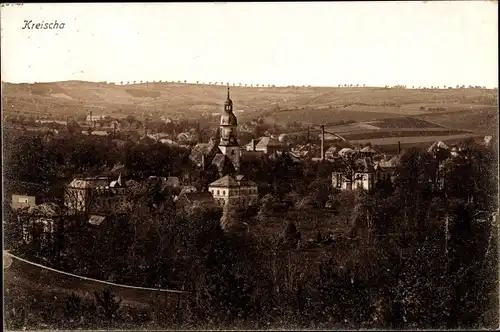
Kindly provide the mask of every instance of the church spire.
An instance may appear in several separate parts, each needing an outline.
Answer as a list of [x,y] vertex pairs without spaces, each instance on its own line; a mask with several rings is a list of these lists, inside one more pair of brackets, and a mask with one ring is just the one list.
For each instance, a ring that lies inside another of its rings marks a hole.
[[228,84],[227,91],[227,98],[225,102],[225,106],[224,108],[227,113],[232,113],[233,109],[233,104],[231,99],[230,98],[230,88]]

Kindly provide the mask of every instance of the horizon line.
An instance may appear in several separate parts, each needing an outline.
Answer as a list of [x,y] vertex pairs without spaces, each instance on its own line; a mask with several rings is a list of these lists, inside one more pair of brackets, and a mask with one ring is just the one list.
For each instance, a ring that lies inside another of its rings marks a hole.
[[423,88],[446,89],[457,89],[457,85],[461,88],[478,88],[490,90],[498,89],[498,86],[479,85],[469,84],[459,84],[449,85],[445,84],[427,85],[389,84],[345,84],[347,83],[333,85],[293,84],[288,85],[276,84],[247,83],[239,82],[210,82],[176,80],[134,81],[103,81],[81,80],[36,81],[31,82],[27,81],[11,82],[1,80],[2,84],[50,84],[72,82],[106,84],[118,86],[152,84],[173,84],[196,85],[209,85],[229,87],[254,88],[288,88],[292,87],[301,88],[368,88],[372,87],[379,88],[395,88],[416,89]]

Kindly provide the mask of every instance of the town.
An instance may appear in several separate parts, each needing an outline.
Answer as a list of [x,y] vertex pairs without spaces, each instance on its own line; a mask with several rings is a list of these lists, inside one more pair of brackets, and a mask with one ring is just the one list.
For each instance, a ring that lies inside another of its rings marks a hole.
[[[415,244],[434,236],[444,254],[449,251],[450,238],[458,224],[443,226],[438,221],[452,218],[447,209],[463,207],[481,227],[496,224],[492,165],[495,142],[488,136],[451,145],[437,141],[422,149],[401,150],[401,146],[392,154],[382,152],[370,144],[356,144],[335,133],[326,131],[324,126],[308,126],[305,138],[284,134],[254,137],[244,145],[238,136],[240,126],[231,96],[231,88],[227,86],[225,99],[221,98],[219,127],[211,138],[201,134],[197,123],[176,137],[169,133],[150,133],[147,126],[135,120],[135,128],[117,126],[117,121],[89,114],[85,120],[77,124],[81,130],[75,130],[68,124],[42,131],[19,131],[8,136],[7,141],[17,147],[9,157],[7,170],[14,171],[6,188],[11,203],[6,207],[6,242],[11,252],[84,276],[147,287],[166,287],[192,291],[199,287],[185,264],[198,254],[183,251],[208,240],[209,236],[245,239],[251,243],[257,239],[256,250],[266,257],[248,264],[244,270],[269,259],[271,254],[287,257],[288,262],[273,275],[292,291],[315,274],[315,270],[347,251],[349,259],[364,260],[373,255],[373,246],[392,243],[396,237],[408,242],[387,247],[401,264],[422,255],[422,248]],[[226,255],[243,254],[248,251],[228,246]],[[173,253],[170,241],[182,243],[180,251]],[[19,126],[18,120],[8,119],[4,128]],[[288,279],[289,268],[294,270],[293,282]],[[148,249],[148,242],[160,247]],[[362,254],[352,252],[362,248]]]
[[460,1],[456,2],[345,2],[235,3],[86,5],[46,4],[1,5],[2,35],[2,145],[3,314],[5,330],[375,330],[468,329],[497,330],[499,326],[498,248],[499,222],[498,107],[497,2]]

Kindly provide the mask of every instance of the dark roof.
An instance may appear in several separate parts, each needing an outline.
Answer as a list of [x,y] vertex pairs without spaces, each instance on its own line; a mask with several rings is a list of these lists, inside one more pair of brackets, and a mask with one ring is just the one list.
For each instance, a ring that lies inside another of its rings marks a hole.
[[259,161],[259,162],[266,157],[265,153],[262,151],[241,151],[240,160],[242,162],[254,162]]
[[256,184],[252,181],[246,179],[241,175],[237,175],[236,178],[230,175],[227,175],[211,183],[209,186],[220,187],[230,187],[251,186],[256,186]]
[[[196,145],[191,149],[191,153],[189,158],[194,162],[198,164],[201,164],[202,160],[202,156],[209,157],[214,154],[216,153],[217,146],[212,142],[213,143],[200,143]],[[209,160],[205,160],[205,162],[210,162]]]
[[53,203],[45,203],[38,205],[29,207],[28,213],[41,216],[45,216],[49,217],[52,216],[56,216],[60,213],[58,204]]
[[230,159],[225,155],[221,153],[217,153],[219,154],[216,154],[212,161],[212,165],[216,166],[218,170],[218,171],[222,172],[226,167],[233,167],[233,165]]

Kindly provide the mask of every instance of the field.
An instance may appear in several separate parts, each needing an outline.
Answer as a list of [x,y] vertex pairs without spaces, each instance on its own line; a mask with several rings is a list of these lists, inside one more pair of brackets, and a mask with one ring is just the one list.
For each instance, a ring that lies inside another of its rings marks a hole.
[[[393,144],[398,142],[412,144],[420,137],[422,142],[429,142],[435,139],[443,140],[496,134],[498,121],[497,91],[489,89],[440,89],[428,90],[365,87],[247,87],[231,86],[231,96],[240,125],[260,116],[267,124],[282,124],[296,122],[313,125],[326,124],[326,130],[340,134],[355,142],[364,143],[369,140],[372,144]],[[150,83],[120,85],[74,81],[50,83],[20,84],[3,83],[4,114],[41,116],[48,115],[52,118],[65,119],[71,115],[85,116],[91,110],[96,113],[119,117],[133,115],[140,118],[148,114],[196,119],[221,111],[221,106],[226,97],[226,86],[220,84]],[[337,125],[343,121],[351,125]]]

